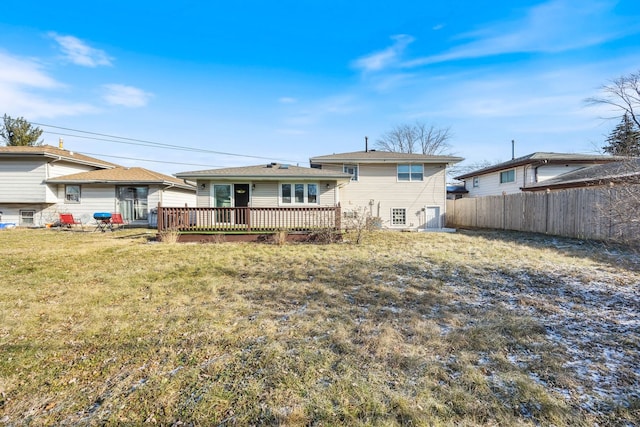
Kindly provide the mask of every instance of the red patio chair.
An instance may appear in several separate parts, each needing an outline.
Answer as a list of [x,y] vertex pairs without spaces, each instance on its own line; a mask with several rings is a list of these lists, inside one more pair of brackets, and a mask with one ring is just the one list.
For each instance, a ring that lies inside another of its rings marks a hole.
[[111,216],[111,225],[113,226],[117,226],[118,229],[125,226],[127,223],[123,220],[122,215],[121,213],[112,213]]
[[84,231],[84,227],[82,222],[79,220],[74,219],[73,215],[69,213],[60,213],[59,216],[60,225],[68,228],[72,228],[72,226],[76,225],[80,225],[83,231]]

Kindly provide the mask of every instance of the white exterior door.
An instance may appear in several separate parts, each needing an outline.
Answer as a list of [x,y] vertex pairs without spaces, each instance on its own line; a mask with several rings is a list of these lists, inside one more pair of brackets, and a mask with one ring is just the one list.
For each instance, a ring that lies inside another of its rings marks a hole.
[[425,229],[437,229],[441,228],[440,219],[440,206],[425,206],[425,213],[426,216],[425,221]]

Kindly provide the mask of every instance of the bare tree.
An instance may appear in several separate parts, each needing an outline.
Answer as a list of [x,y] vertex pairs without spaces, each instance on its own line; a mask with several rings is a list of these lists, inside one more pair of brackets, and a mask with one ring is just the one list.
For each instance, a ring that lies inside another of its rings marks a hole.
[[613,117],[623,117],[626,113],[639,129],[640,127],[640,72],[636,72],[613,80],[608,84],[604,85],[600,88],[601,96],[593,97],[586,100],[590,105],[603,104],[611,106],[621,112]]
[[418,153],[428,155],[435,155],[446,154],[450,147],[449,141],[452,135],[449,128],[440,128],[421,122],[417,122],[414,124],[403,124],[394,126],[392,129],[384,133],[376,142],[376,146],[384,151],[408,153]]

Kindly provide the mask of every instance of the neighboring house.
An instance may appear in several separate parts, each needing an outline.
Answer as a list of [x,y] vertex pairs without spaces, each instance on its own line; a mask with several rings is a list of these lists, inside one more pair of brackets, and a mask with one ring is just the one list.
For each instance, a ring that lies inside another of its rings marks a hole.
[[0,147],[0,210],[3,222],[15,223],[22,226],[40,226],[57,221],[59,213],[70,213],[85,223],[93,222],[93,213],[99,211],[120,212],[126,220],[139,225],[147,225],[150,210],[156,207],[159,202],[175,204],[195,204],[195,188],[181,180],[140,168],[124,168],[115,164],[48,145],[38,146],[16,146]]
[[446,166],[463,161],[461,157],[439,156],[367,150],[358,152],[343,153],[314,157],[310,159],[311,167],[326,171],[348,173],[351,177],[349,184],[341,188],[340,199],[343,215],[349,216],[351,211],[366,209],[372,216],[380,219],[383,227],[414,230],[443,228],[447,194],[446,185]]
[[561,175],[587,167],[623,160],[619,157],[606,155],[592,155],[557,153],[536,152],[531,154],[454,177],[458,180],[463,181],[469,197],[475,197],[518,193],[535,184],[543,182]]
[[587,167],[558,176],[539,183],[533,184],[521,190],[526,191],[552,191],[572,188],[591,187],[610,185],[627,184],[625,183],[640,184],[640,158],[634,158],[628,160],[597,165]]
[[155,219],[150,213],[156,209],[159,204],[177,206],[196,206],[195,186],[174,177],[162,174],[139,167],[125,167],[119,166],[115,168],[76,173],[46,180],[46,184],[58,186],[58,197],[64,197],[64,209],[80,215],[84,218],[91,218],[94,212],[104,211],[121,213],[124,220],[133,225],[148,226],[155,226]]

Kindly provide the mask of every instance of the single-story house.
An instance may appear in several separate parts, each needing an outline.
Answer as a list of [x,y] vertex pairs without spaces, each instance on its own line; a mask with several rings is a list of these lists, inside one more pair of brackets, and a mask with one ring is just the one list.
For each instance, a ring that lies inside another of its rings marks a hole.
[[62,144],[59,148],[48,145],[36,146],[12,146],[0,147],[0,208],[3,223],[11,223],[21,226],[43,226],[57,221],[60,213],[70,213],[84,223],[92,223],[94,212],[120,212],[126,222],[142,226],[149,225],[150,214],[160,202],[175,205],[195,205],[195,186],[173,177],[141,168],[129,168],[63,149]]
[[164,210],[165,214],[159,218],[159,228],[179,226],[181,230],[243,232],[273,231],[281,229],[296,230],[325,227],[334,227],[339,218],[339,188],[346,185],[351,178],[351,174],[276,163],[258,165],[176,173],[177,178],[196,182],[197,192],[197,209],[173,209],[175,205],[163,204],[168,210]]
[[591,166],[621,161],[622,157],[606,155],[594,155],[559,153],[537,152],[457,176],[455,179],[463,181],[469,197],[477,197],[518,193],[533,185],[546,181],[567,173]]

